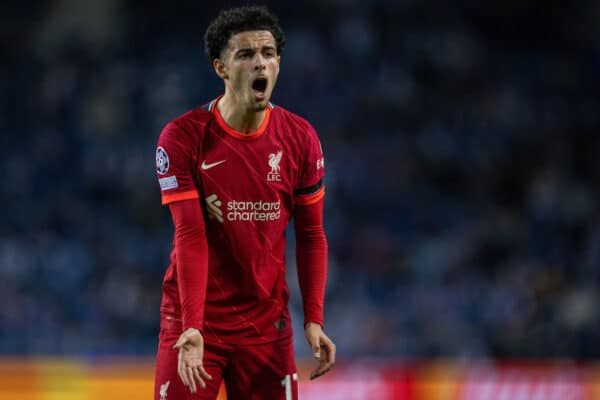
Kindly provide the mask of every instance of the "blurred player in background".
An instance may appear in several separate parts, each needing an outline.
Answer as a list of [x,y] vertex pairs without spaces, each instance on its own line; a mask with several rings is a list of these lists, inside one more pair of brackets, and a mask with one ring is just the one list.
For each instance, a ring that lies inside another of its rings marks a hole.
[[323,310],[327,265],[327,244],[322,224],[324,195],[324,160],[317,133],[305,119],[269,102],[279,73],[280,55],[285,43],[284,35],[276,17],[263,7],[242,7],[223,11],[209,26],[205,35],[206,54],[217,75],[224,81],[225,93],[207,104],[186,113],[167,124],[160,136],[156,153],[156,163],[163,204],[169,206],[175,226],[174,248],[164,277],[161,310],[161,326],[155,382],[155,400],[193,399],[215,399],[223,380],[229,399],[297,399],[298,391],[288,302],[289,292],[285,279],[285,232],[291,217],[295,219],[297,267],[304,308],[306,338],[319,364],[311,375],[311,380],[329,371],[335,363],[335,344],[323,333]]

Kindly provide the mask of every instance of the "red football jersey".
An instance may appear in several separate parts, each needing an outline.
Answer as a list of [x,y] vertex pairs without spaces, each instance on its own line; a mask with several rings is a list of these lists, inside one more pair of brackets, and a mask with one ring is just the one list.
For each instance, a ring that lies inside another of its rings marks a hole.
[[[324,173],[324,160],[319,140],[315,131],[306,120],[278,106],[269,105],[263,122],[257,131],[247,134],[237,132],[226,124],[217,110],[217,100],[186,113],[167,124],[160,136],[156,155],[157,169],[163,204],[197,198],[202,202],[208,246],[208,279],[205,306],[203,333],[207,338],[227,343],[263,343],[291,336],[291,323],[287,307],[289,292],[285,279],[285,232],[296,205],[306,205],[317,202],[325,195],[322,180]],[[177,271],[175,250],[172,251],[170,264],[164,278],[161,311],[177,318],[182,314],[176,277]]]

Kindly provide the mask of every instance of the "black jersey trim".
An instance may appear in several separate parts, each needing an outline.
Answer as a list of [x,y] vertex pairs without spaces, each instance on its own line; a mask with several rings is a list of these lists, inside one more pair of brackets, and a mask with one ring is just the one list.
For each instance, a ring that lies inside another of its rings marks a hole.
[[323,181],[321,178],[318,183],[312,186],[295,190],[294,193],[296,195],[306,195],[316,193],[323,185]]

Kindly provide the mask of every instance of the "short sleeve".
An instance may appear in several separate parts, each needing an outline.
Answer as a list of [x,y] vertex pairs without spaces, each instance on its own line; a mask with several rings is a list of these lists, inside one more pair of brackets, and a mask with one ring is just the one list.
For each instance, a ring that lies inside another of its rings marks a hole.
[[159,138],[156,150],[156,170],[161,192],[162,204],[165,205],[177,201],[199,198],[198,190],[194,180],[195,162],[195,146],[189,135],[176,125],[175,123],[171,122],[162,131]]
[[294,197],[296,205],[309,205],[317,202],[323,198],[325,192],[323,182],[324,170],[325,166],[322,148],[317,133],[311,125],[307,123],[307,132],[308,138],[305,142],[303,151],[304,155],[304,160],[301,168],[299,181],[297,187],[294,192]]

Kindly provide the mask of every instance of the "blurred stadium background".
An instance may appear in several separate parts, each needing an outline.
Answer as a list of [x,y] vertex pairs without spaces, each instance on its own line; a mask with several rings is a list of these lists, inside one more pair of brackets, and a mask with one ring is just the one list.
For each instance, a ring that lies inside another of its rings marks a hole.
[[[302,317],[291,245],[289,253],[289,276],[303,399],[600,399],[600,296],[600,2],[518,1],[314,0],[303,2],[271,2],[270,7],[280,16],[288,41],[273,101],[308,118],[320,133],[327,160],[326,228],[330,249],[330,271],[326,307],[327,330],[338,345],[340,364],[331,374],[312,384],[305,381],[311,363],[299,323]],[[232,2],[86,1],[71,0],[3,2],[0,29],[0,125],[2,206],[0,214],[0,399],[150,399],[154,356],[157,341],[161,277],[166,266],[173,231],[168,211],[161,207],[154,169],[154,146],[162,126],[173,117],[220,94],[223,87],[204,60],[202,36],[209,20]]]

